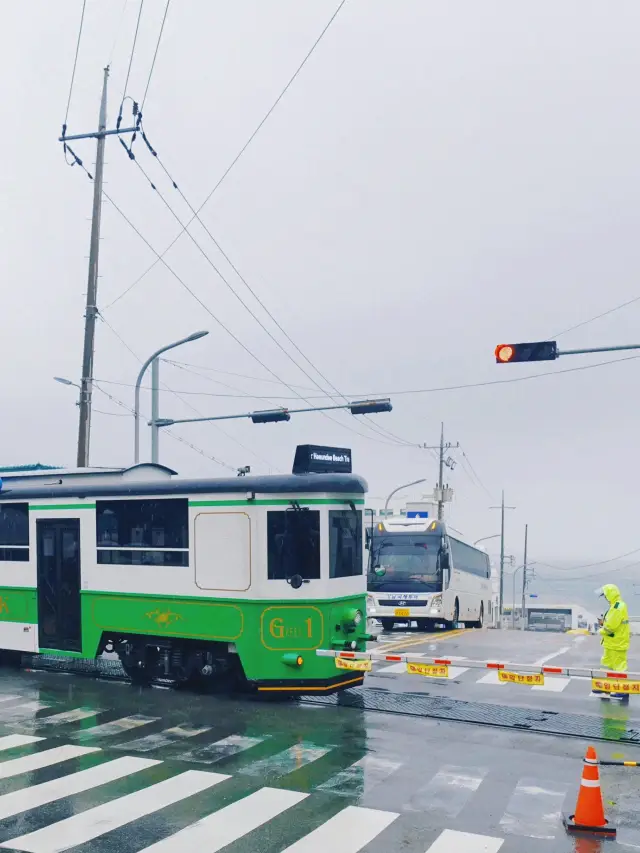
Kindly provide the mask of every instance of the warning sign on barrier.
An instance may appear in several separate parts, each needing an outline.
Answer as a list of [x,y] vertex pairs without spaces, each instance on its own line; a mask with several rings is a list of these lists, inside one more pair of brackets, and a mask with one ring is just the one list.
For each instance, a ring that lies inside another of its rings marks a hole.
[[440,678],[448,678],[448,665],[440,665],[420,663],[407,662],[407,673],[421,675],[425,677]]
[[519,684],[530,686],[544,685],[544,674],[542,673],[522,674],[514,672],[498,670],[498,677],[500,682]]
[[335,660],[335,664],[338,669],[368,672],[372,670],[372,660],[350,660],[338,657]]
[[640,694],[640,681],[601,679],[592,678],[592,690],[596,691],[609,693]]

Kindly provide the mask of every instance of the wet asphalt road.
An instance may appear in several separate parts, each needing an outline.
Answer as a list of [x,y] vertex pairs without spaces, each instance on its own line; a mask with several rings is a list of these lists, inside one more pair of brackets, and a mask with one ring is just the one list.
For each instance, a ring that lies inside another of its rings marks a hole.
[[[240,701],[185,692],[131,686],[60,673],[0,671],[0,849],[44,853],[73,849],[74,853],[191,853],[285,853],[428,853],[534,853],[548,851],[640,850],[640,769],[601,768],[608,817],[619,827],[618,841],[580,847],[564,833],[559,813],[574,808],[586,744],[581,740],[335,707]],[[515,660],[530,662],[570,645],[562,657],[591,655],[587,642],[573,643],[573,637],[528,635]],[[488,649],[487,658],[504,646],[504,639],[492,632],[473,632],[473,651]],[[640,760],[640,749],[597,742],[599,757]],[[471,636],[462,635],[447,639],[427,638],[423,645],[455,646],[462,658]],[[465,691],[465,700],[493,686],[465,684],[461,676],[459,684],[444,684],[443,690]],[[415,691],[415,676],[393,675],[382,682],[397,692],[407,679]],[[612,713],[621,707],[590,700],[589,713]],[[518,687],[492,687],[495,702]],[[542,698],[556,703],[568,700],[567,689]]]

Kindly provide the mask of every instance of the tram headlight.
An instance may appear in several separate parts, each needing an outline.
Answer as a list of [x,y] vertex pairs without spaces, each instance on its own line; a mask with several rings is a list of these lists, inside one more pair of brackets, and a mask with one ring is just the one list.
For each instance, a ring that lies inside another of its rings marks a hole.
[[348,631],[352,631],[359,626],[363,618],[363,614],[361,610],[355,608],[351,608],[344,611],[342,618],[343,627]]

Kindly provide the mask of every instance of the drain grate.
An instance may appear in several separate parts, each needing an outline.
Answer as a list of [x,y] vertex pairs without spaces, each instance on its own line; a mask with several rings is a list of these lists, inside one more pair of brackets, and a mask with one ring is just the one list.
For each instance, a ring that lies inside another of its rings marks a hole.
[[444,720],[461,722],[587,739],[601,740],[640,745],[640,730],[629,727],[624,721],[592,716],[496,705],[488,703],[470,702],[423,694],[391,693],[373,688],[357,688],[328,696],[305,696],[300,700],[305,704],[335,706],[410,716],[420,716]]

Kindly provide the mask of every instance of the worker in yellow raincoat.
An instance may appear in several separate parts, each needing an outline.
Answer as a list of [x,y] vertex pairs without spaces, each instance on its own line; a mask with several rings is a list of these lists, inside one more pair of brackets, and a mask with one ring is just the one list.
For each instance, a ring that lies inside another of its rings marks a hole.
[[[627,656],[630,643],[630,630],[627,607],[626,603],[622,600],[619,588],[613,584],[606,584],[597,592],[605,597],[609,604],[609,608],[602,621],[599,631],[603,651],[601,666],[608,671],[626,673],[628,668]],[[617,694],[611,693],[612,697],[628,699],[628,694]]]

